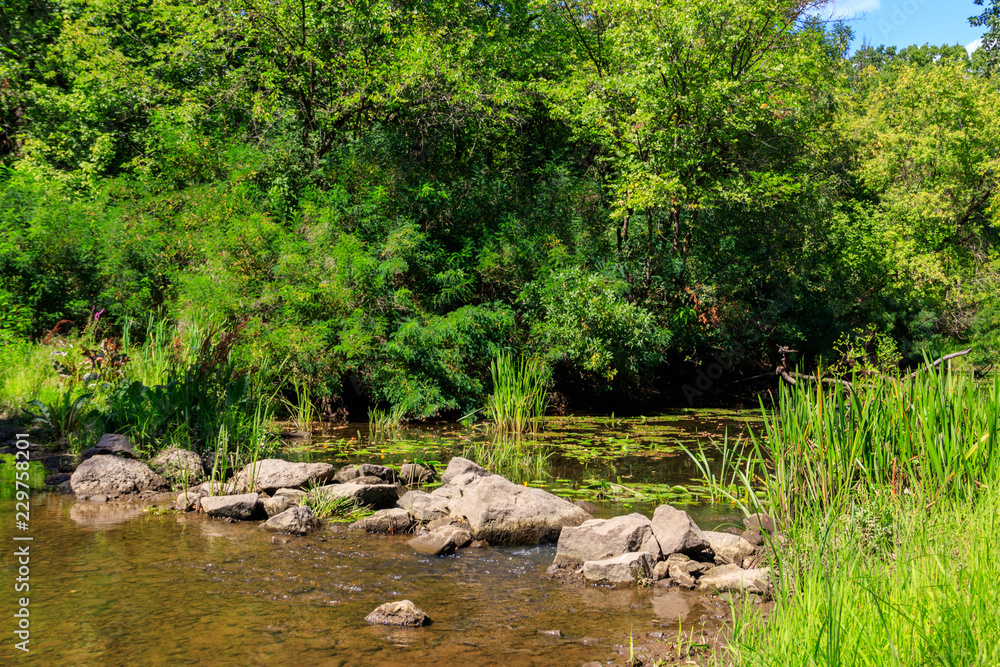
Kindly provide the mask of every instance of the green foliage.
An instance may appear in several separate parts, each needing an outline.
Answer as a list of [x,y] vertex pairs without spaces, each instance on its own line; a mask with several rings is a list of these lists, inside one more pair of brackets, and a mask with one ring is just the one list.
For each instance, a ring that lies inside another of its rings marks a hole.
[[360,503],[356,498],[337,496],[323,490],[321,486],[308,489],[305,495],[300,498],[300,506],[311,508],[315,516],[320,519],[329,519],[339,522],[353,522],[370,515],[374,512],[368,507]]
[[77,436],[95,420],[100,412],[91,403],[93,395],[89,393],[75,395],[73,388],[68,388],[52,401],[47,403],[38,399],[32,400],[28,404],[35,412],[26,411],[35,424],[41,424],[49,430],[52,438],[57,441],[70,436]]
[[518,484],[542,481],[551,478],[550,464],[551,452],[546,452],[541,446],[501,433],[490,442],[477,443],[465,449],[462,456],[475,462],[479,465]]
[[[158,342],[133,346],[132,376],[151,391],[182,376],[200,342],[169,353],[172,342],[243,324],[246,338],[230,352],[240,373],[265,356],[287,365],[288,377],[267,377],[289,416],[347,395],[350,405],[402,405],[407,418],[458,417],[481,406],[489,384],[488,362],[502,352],[543,357],[559,381],[594,392],[648,390],[665,364],[709,348],[741,349],[748,363],[768,365],[776,342],[826,356],[839,335],[871,322],[894,337],[903,354],[963,339],[988,305],[996,274],[998,101],[983,64],[990,42],[969,61],[961,47],[862,48],[848,60],[849,29],[811,19],[809,4],[788,0],[535,2],[486,3],[247,3],[242,0],[54,3],[12,0],[0,15],[0,163],[0,342],[42,336],[62,319],[80,326],[101,311],[106,334]],[[20,389],[2,398],[7,412],[39,397],[23,371],[2,371]],[[154,333],[144,323],[164,319],[171,324]],[[293,384],[309,382],[308,401]]]
[[620,386],[633,383],[645,369],[653,367],[663,359],[671,336],[668,330],[657,323],[652,313],[626,298],[627,284],[600,275],[575,268],[551,273],[543,282],[529,286],[523,300],[532,324],[530,334],[533,347],[551,363],[566,362],[572,365],[579,374],[592,377],[599,388],[608,388],[617,380]]
[[989,75],[994,75],[1000,67],[1000,7],[996,0],[973,0],[974,4],[984,8],[980,14],[969,18],[970,25],[974,27],[982,27],[986,29],[980,47],[976,53],[982,55],[981,65],[982,71]]

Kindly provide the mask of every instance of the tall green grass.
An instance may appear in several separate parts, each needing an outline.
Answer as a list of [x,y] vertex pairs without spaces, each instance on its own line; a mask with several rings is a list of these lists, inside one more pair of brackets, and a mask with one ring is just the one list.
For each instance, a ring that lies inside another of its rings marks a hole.
[[969,494],[1000,477],[1000,379],[978,384],[970,374],[930,368],[911,380],[856,384],[853,392],[841,385],[781,386],[775,410],[765,410],[763,433],[752,432],[748,474],[763,482],[770,511],[782,518],[794,520],[801,511],[841,505],[860,489],[882,489],[895,495],[920,492],[929,499]]
[[290,382],[294,393],[294,401],[283,398],[282,402],[287,410],[295,430],[307,433],[311,431],[315,417],[315,408],[313,404],[310,384],[307,379],[299,379],[293,376]]
[[368,411],[369,429],[369,434],[372,436],[384,434],[395,430],[400,426],[405,416],[405,407],[401,405],[395,405],[386,409],[382,409],[375,407],[370,407]]
[[1000,665],[1000,608],[993,600],[1000,573],[996,535],[1000,524],[1000,468],[997,460],[1000,381],[976,382],[970,374],[928,368],[906,381],[855,382],[853,392],[840,385],[800,384],[781,388],[775,410],[766,410],[763,432],[754,434],[743,458],[724,479],[735,481],[749,492],[742,496],[745,511],[765,511],[776,517],[785,537],[772,542],[771,566],[777,584],[774,607],[768,620],[750,611],[737,615],[730,656],[737,665]]
[[537,432],[541,429],[542,419],[548,406],[548,369],[544,361],[536,358],[523,357],[517,360],[506,354],[501,354],[492,361],[490,366],[493,389],[493,393],[487,397],[486,414],[498,432],[509,433]]

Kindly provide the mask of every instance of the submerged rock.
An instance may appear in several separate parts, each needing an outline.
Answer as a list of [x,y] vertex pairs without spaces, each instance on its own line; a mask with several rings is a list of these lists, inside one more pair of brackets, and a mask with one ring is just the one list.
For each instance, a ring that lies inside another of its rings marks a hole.
[[201,501],[201,507],[207,515],[216,518],[227,518],[239,520],[249,520],[254,514],[259,497],[255,492],[246,494],[221,496],[202,496]]
[[201,458],[195,453],[191,451],[174,447],[161,451],[150,463],[154,470],[172,482],[190,486],[202,482],[205,478],[205,470]]
[[447,538],[453,543],[455,548],[459,549],[467,547],[473,541],[469,532],[464,528],[457,524],[449,524],[449,525],[438,527],[431,532],[432,535],[438,535]]
[[263,528],[268,531],[281,533],[303,535],[321,528],[324,523],[312,513],[312,509],[308,507],[293,507],[271,517],[263,524]]
[[365,619],[368,623],[385,625],[418,627],[432,622],[429,616],[408,600],[402,600],[383,604],[370,613]]
[[659,555],[647,552],[635,552],[623,554],[614,558],[591,561],[586,561],[583,566],[584,577],[591,583],[620,585],[627,584],[634,584],[644,579],[652,578],[654,568]]
[[455,551],[456,547],[456,543],[452,535],[447,535],[434,532],[429,532],[418,536],[408,541],[409,546],[419,553],[430,556],[440,556],[449,554]]
[[74,472],[70,479],[71,489],[80,497],[103,496],[114,498],[137,493],[168,491],[171,487],[167,480],[153,471],[149,466],[137,460],[101,455],[85,460]]
[[699,528],[687,513],[667,505],[662,505],[656,508],[651,522],[653,533],[658,543],[663,556],[668,556],[674,553],[690,553],[702,550],[709,546],[709,542]]
[[326,482],[334,478],[335,470],[332,465],[325,463],[313,463],[291,462],[278,459],[264,459],[244,468],[233,478],[238,491],[260,491],[272,493],[281,488],[294,488]]
[[648,518],[638,513],[616,517],[607,520],[599,519],[590,519],[578,526],[568,526],[563,528],[559,536],[554,564],[562,567],[578,565],[586,561],[596,561],[614,557],[627,553],[644,551],[659,555],[660,549],[657,541],[653,534],[652,525]]

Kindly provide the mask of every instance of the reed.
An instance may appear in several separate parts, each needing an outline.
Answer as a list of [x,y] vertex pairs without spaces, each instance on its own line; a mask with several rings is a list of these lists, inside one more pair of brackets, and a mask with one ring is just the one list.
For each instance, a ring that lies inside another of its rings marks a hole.
[[405,416],[405,408],[401,405],[391,406],[387,409],[381,409],[374,407],[370,407],[368,411],[369,425],[369,434],[381,434],[395,430],[400,426]]
[[[912,379],[853,383],[853,392],[841,385],[783,386],[774,410],[765,410],[762,433],[753,433],[744,457],[720,475],[705,477],[748,512],[763,510],[776,517],[789,546],[772,543],[770,567],[776,576],[775,604],[768,620],[750,611],[736,616],[730,659],[741,665],[1000,665],[1000,612],[992,600],[1000,569],[995,536],[1000,525],[1000,464],[997,460],[1000,381],[976,382],[970,374],[929,367]],[[734,487],[753,491],[742,495]]]
[[300,380],[293,376],[291,383],[295,398],[294,401],[282,397],[282,402],[287,410],[295,430],[302,432],[310,432],[315,418],[315,409],[312,401],[311,388],[307,379]]
[[536,358],[521,357],[517,360],[507,354],[501,354],[492,361],[490,366],[493,389],[493,393],[487,397],[486,406],[487,415],[497,431],[503,433],[536,433],[541,429],[543,417],[548,406],[548,368],[544,361]]

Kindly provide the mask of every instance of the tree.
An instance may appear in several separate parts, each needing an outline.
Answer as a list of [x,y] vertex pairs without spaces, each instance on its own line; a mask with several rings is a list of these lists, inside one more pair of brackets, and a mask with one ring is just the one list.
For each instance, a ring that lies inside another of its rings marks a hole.
[[828,104],[834,63],[843,46],[807,16],[817,3],[800,0],[666,0],[568,0],[558,2],[551,10],[572,49],[569,80],[548,87],[560,113],[574,125],[579,138],[596,144],[612,200],[618,251],[638,294],[647,294],[656,276],[671,265],[666,258],[684,259],[691,249],[691,233],[709,210],[724,204],[766,209],[814,182],[814,166],[809,157],[809,140],[829,118]]
[[1000,65],[1000,6],[996,0],[981,0],[974,0],[974,4],[985,8],[981,14],[969,18],[970,24],[974,27],[982,27],[987,29],[982,39],[981,49],[983,53],[985,70],[989,74],[995,73]]

